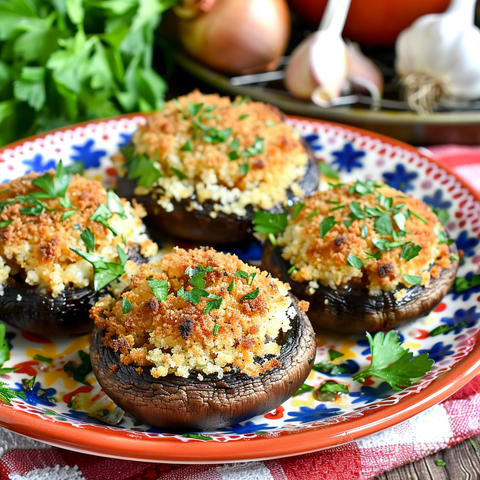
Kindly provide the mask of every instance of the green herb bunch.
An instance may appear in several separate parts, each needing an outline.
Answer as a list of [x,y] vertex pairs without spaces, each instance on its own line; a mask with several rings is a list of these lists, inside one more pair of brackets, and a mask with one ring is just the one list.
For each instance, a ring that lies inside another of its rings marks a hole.
[[115,115],[125,112],[136,111],[148,112],[162,107],[166,83],[152,68],[154,32],[159,24],[162,13],[174,4],[175,0],[0,0],[0,146],[28,135],[78,121]]

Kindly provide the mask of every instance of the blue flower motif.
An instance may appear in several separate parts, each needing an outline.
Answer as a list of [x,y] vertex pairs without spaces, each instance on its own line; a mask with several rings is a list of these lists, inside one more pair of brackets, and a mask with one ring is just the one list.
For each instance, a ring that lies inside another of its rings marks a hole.
[[359,403],[371,403],[381,399],[389,397],[393,391],[392,387],[386,382],[382,382],[378,387],[367,386],[363,386],[360,388],[360,392],[353,392],[348,395],[356,399],[352,401],[352,404]]
[[479,240],[473,237],[471,238],[468,237],[468,231],[462,231],[456,240],[455,244],[456,243],[458,250],[463,250],[465,255],[469,257],[474,256],[475,252],[474,248],[479,244]]
[[[456,293],[452,288],[451,292],[453,296],[453,300],[457,300],[458,298],[462,297],[462,300],[465,301],[469,300],[470,296],[473,294],[480,293],[480,285],[471,288],[467,290],[460,293]],[[465,275],[466,280],[471,280],[472,276],[476,273],[474,272],[470,272]]]
[[452,345],[443,345],[443,342],[438,342],[430,349],[425,349],[419,350],[418,354],[427,353],[430,359],[433,359],[436,363],[442,360],[446,357],[453,354],[455,352],[451,349]]
[[400,163],[396,165],[395,171],[390,173],[384,173],[383,176],[386,183],[393,188],[400,190],[404,192],[415,189],[411,183],[411,181],[418,177],[418,173],[413,171],[408,173],[404,165]]
[[133,133],[120,133],[119,136],[120,136],[122,140],[118,143],[118,146],[121,147],[125,146],[130,140],[133,135]]
[[363,164],[357,159],[362,157],[367,153],[364,151],[355,151],[351,143],[346,143],[342,151],[338,151],[332,152],[332,155],[337,158],[331,164],[338,164],[339,171],[345,168],[349,174],[354,168],[362,168]]
[[262,252],[262,248],[263,244],[259,240],[255,239],[248,242],[242,242],[235,244],[217,246],[217,250],[219,250],[226,253],[230,253],[238,256],[241,260],[246,261],[257,261],[261,260]]
[[106,155],[106,151],[102,150],[92,150],[94,144],[94,140],[90,139],[82,146],[78,145],[72,145],[72,148],[78,152],[74,155],[71,155],[70,158],[75,161],[80,161],[84,163],[86,169],[91,168],[96,168],[100,167],[100,158]]
[[440,209],[447,209],[451,207],[452,206],[452,202],[447,200],[442,200],[443,192],[441,189],[437,189],[434,194],[433,197],[429,196],[428,195],[423,197],[424,202],[435,208]]
[[55,406],[54,402],[50,400],[56,393],[56,390],[53,388],[49,388],[43,389],[38,381],[37,381],[31,390],[26,390],[22,384],[18,383],[14,384],[19,388],[12,388],[12,390],[19,392],[23,391],[25,395],[24,401],[29,404],[33,406],[39,405],[50,406]]
[[301,423],[305,423],[312,422],[337,415],[341,413],[341,408],[327,408],[325,404],[321,403],[314,408],[306,407],[300,407],[300,411],[296,411],[288,412],[288,416],[293,417],[285,420],[286,422],[300,421]]
[[38,153],[32,159],[28,160],[24,160],[21,162],[29,168],[25,172],[25,174],[32,172],[42,173],[50,169],[56,169],[56,164],[55,160],[51,159],[44,162],[43,155]]
[[318,134],[308,134],[310,135],[303,136],[303,138],[310,146],[314,151],[318,151],[324,148],[323,147],[323,146],[318,144],[319,136]]
[[233,432],[239,434],[249,434],[277,428],[266,423],[256,424],[251,421],[247,422],[242,424],[242,423],[237,424],[223,430],[224,431],[232,433]]
[[348,372],[340,374],[333,375],[333,374],[325,372],[321,372],[325,375],[331,377],[346,377],[351,376],[359,371],[359,367],[358,363],[353,360],[350,359],[345,362],[338,365],[340,367],[342,367],[348,369]]
[[[363,338],[363,339],[357,341],[357,345],[361,346],[362,347],[367,347],[360,353],[365,356],[366,356],[371,354],[370,345],[367,338]],[[403,335],[399,332],[397,332],[397,335],[399,339],[400,343],[403,343],[405,339]]]
[[465,328],[469,328],[477,324],[480,317],[480,313],[476,313],[476,306],[472,306],[469,310],[459,309],[456,311],[453,317],[443,317],[440,321],[452,327],[459,324],[464,322],[467,325],[464,327],[459,327],[454,330],[454,334],[458,334]]

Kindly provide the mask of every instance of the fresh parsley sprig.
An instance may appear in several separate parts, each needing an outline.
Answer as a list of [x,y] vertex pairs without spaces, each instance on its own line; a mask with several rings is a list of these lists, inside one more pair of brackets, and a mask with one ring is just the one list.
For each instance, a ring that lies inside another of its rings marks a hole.
[[32,180],[32,184],[44,191],[42,192],[34,192],[28,195],[33,198],[53,198],[64,197],[71,180],[71,176],[63,166],[63,162],[61,160],[56,168],[55,178],[48,172],[43,175]]
[[430,371],[434,361],[429,358],[427,353],[421,354],[413,358],[413,354],[409,349],[405,349],[401,344],[398,336],[395,331],[389,331],[386,335],[382,332],[377,332],[374,338],[367,332],[367,338],[370,345],[372,358],[370,366],[365,370],[353,376],[353,380],[363,383],[367,377],[372,376],[383,380],[390,384],[393,389],[398,390],[411,386],[418,382],[428,371]]

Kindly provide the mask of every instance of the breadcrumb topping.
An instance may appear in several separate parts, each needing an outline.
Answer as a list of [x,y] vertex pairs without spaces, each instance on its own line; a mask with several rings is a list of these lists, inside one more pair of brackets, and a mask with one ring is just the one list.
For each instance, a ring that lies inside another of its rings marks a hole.
[[[220,379],[225,372],[236,371],[255,377],[279,364],[274,358],[280,353],[279,336],[291,328],[290,321],[297,314],[288,294],[289,286],[254,267],[246,264],[233,255],[220,253],[208,248],[187,251],[177,248],[175,252],[167,255],[160,262],[141,265],[138,274],[133,276],[130,285],[117,300],[106,296],[91,309],[91,316],[99,328],[105,330],[104,344],[121,353],[121,362],[126,365],[133,363],[137,366],[153,366],[150,373],[156,378],[172,374],[187,378],[193,370],[198,374],[216,374]],[[207,303],[213,301],[204,297],[196,304],[181,295],[181,291],[193,291],[192,277],[187,272],[204,267],[201,275],[205,282],[204,290],[210,295],[221,298],[221,306],[206,311]],[[167,281],[168,293],[161,302],[152,290],[152,281]],[[131,310],[123,308],[126,298],[131,305]],[[239,271],[244,272],[251,281],[237,275]]]
[[[409,287],[418,283],[428,288],[431,278],[438,278],[442,268],[449,268],[451,264],[448,244],[440,242],[439,235],[444,235],[444,229],[436,216],[425,203],[388,186],[371,182],[373,193],[360,194],[355,189],[355,184],[347,184],[319,192],[303,200],[305,206],[294,220],[290,220],[284,232],[278,239],[278,244],[283,247],[282,256],[294,266],[291,276],[295,281],[307,283],[307,292],[313,294],[320,284],[334,289],[355,286],[367,287],[370,295],[377,295],[384,291],[393,291],[401,285]],[[386,233],[391,227],[394,235]],[[396,219],[401,223],[402,231],[397,224]],[[386,243],[379,245],[378,239]],[[351,255],[358,257],[358,263]],[[324,235],[322,239],[322,225]]]
[[[240,96],[232,103],[228,97],[221,97],[217,94],[204,95],[197,90],[188,95],[180,97],[175,101],[167,102],[163,110],[148,117],[146,125],[140,126],[132,138],[136,155],[145,155],[151,159],[155,158],[157,168],[164,174],[154,184],[151,192],[166,211],[173,211],[173,200],[178,202],[189,198],[188,208],[200,210],[205,202],[213,202],[216,211],[244,216],[248,205],[263,209],[271,209],[276,203],[287,201],[286,192],[289,187],[296,195],[303,196],[303,191],[296,182],[304,176],[308,159],[298,133],[293,127],[284,122],[279,110],[270,105],[249,100],[242,101]],[[119,175],[125,175],[125,159],[121,153],[113,158]],[[145,188],[139,187],[139,193],[146,194]],[[222,135],[215,137],[215,131]]]
[[[86,251],[86,246],[80,236],[87,226],[94,235],[94,252],[107,262],[119,263],[117,245],[123,249],[138,248],[143,257],[149,257],[155,254],[159,247],[148,238],[144,225],[141,220],[146,214],[142,206],[120,199],[124,211],[125,219],[115,213],[105,222],[117,232],[116,236],[104,225],[90,218],[101,204],[107,205],[107,192],[99,182],[86,179],[78,175],[73,175],[66,191],[65,197],[72,205],[65,208],[60,203],[61,198],[41,199],[46,206],[42,214],[25,214],[25,203],[16,202],[4,204],[6,200],[42,191],[31,183],[40,174],[32,173],[2,185],[2,189],[5,193],[0,194],[0,221],[9,224],[0,229],[0,284],[5,284],[9,277],[19,274],[28,285],[39,287],[42,293],[50,293],[54,298],[67,287],[86,288],[93,280],[93,266],[72,251],[70,247]],[[50,174],[55,178],[55,172],[51,170]]]

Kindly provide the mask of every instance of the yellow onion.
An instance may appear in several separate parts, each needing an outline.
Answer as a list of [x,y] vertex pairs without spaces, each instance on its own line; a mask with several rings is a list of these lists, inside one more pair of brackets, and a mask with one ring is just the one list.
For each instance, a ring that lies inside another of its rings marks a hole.
[[[214,1],[210,0],[208,4],[208,11],[202,11],[201,3],[194,18],[179,18],[179,36],[181,42],[188,53],[205,64],[217,70],[230,74],[246,74],[275,69],[280,59],[285,52],[290,34],[290,17],[288,7],[285,0],[218,0]],[[190,17],[184,13],[183,17]]]

